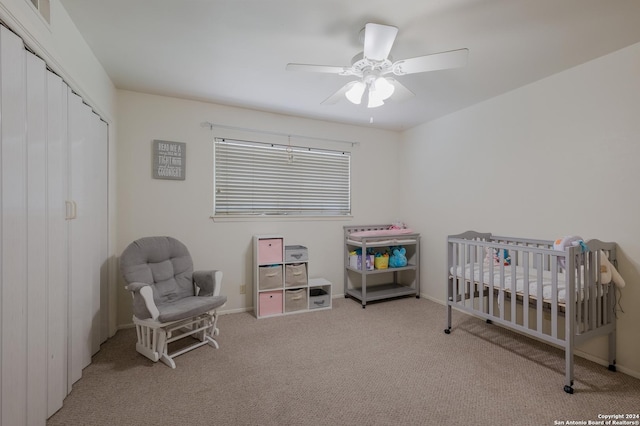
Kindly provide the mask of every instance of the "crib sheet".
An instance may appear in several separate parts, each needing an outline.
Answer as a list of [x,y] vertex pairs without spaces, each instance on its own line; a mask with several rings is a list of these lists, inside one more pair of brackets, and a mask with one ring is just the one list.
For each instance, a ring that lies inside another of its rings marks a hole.
[[[512,266],[505,266],[503,270],[504,278],[504,289],[508,291],[512,291],[512,282],[515,278],[515,289],[517,294],[523,295],[525,286],[528,286],[530,296],[538,298],[538,280],[539,270],[531,268],[528,272],[528,277],[525,273],[525,269],[521,266],[515,266],[515,274],[512,273]],[[482,265],[482,283],[488,286],[491,286],[491,271],[489,265],[478,263],[468,264],[464,267],[464,278],[469,281],[480,282],[481,270]],[[541,275],[542,285],[542,296],[544,301],[551,302],[552,298],[553,284],[551,271],[542,271]],[[562,271],[556,274],[557,280],[557,293],[558,303],[565,303],[565,296],[566,276]],[[501,285],[501,273],[502,267],[498,266],[494,266],[493,271],[493,287],[499,289]],[[459,265],[454,273],[453,266],[449,272],[462,280],[463,274],[463,267]]]

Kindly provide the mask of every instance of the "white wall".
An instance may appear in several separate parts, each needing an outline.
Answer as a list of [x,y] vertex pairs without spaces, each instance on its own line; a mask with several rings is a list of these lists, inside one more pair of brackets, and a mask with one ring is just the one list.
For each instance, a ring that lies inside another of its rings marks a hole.
[[[325,277],[335,285],[335,293],[343,294],[343,225],[389,223],[400,213],[397,208],[399,198],[397,149],[399,142],[398,133],[293,117],[205,103],[118,90],[118,226],[117,245],[119,254],[132,240],[149,235],[170,235],[184,242],[192,253],[195,269],[220,269],[224,271],[223,291],[229,298],[223,311],[232,312],[253,307],[252,238],[253,234],[282,234],[286,243],[307,246],[310,252],[309,273],[311,277]],[[309,145],[352,151],[352,220],[288,220],[214,221],[210,218],[213,207],[213,135],[271,142],[288,143],[287,138],[254,133],[217,129],[213,132],[200,124],[207,121],[223,125],[328,139],[359,142],[359,146],[291,138],[292,145]],[[152,142],[154,138],[187,143],[186,179],[182,181],[152,179]],[[128,293],[121,289],[119,300],[119,325],[131,324],[131,299]],[[246,283],[248,293],[241,295],[238,288]]]
[[[640,377],[640,281],[640,223],[638,219],[640,196],[637,186],[640,181],[640,78],[640,43],[435,121],[422,125],[404,133],[400,157],[402,181],[408,185],[402,202],[407,221],[423,235],[422,278],[423,294],[442,303],[446,298],[446,236],[470,230],[551,240],[566,235],[579,235],[586,239],[594,238],[618,243],[619,270],[628,284],[622,291],[621,303],[625,313],[619,313],[617,362],[620,369]],[[605,338],[584,345],[581,349],[589,356],[604,360],[606,356]]]

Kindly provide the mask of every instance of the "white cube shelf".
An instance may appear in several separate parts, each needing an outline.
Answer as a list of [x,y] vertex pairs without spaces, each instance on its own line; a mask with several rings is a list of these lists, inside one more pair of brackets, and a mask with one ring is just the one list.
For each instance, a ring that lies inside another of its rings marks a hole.
[[257,318],[271,317],[327,309],[331,309],[332,283],[323,278],[308,278],[308,254],[305,246],[286,246],[283,235],[255,235],[253,239],[254,279],[254,313]]

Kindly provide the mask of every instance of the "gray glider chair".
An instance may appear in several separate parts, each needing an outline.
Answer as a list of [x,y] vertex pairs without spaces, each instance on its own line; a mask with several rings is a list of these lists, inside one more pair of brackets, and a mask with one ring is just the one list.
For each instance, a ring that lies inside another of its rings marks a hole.
[[[217,309],[226,303],[228,297],[220,295],[222,272],[217,270],[203,271],[194,271],[192,259],[185,245],[174,238],[156,236],[139,239],[130,244],[123,252],[120,258],[120,269],[127,284],[125,288],[133,293],[133,321],[137,330],[137,351],[155,362],[160,360],[172,368],[176,366],[173,358],[186,352],[206,344],[218,348],[219,346],[214,337],[220,333],[217,327]],[[197,339],[193,344],[169,354],[168,349],[169,343],[191,335]]]

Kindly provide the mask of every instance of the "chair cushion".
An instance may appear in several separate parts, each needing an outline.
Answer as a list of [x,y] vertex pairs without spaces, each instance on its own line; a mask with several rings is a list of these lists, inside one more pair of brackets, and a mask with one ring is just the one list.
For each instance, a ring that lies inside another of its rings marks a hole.
[[195,296],[183,298],[178,301],[158,306],[159,312],[158,321],[162,323],[179,320],[195,316],[215,309],[225,304],[227,300],[227,296],[209,296],[205,297]]
[[153,290],[154,300],[158,307],[167,303],[195,295],[195,290],[192,279],[193,265],[191,257],[185,245],[171,237],[144,237],[133,242],[124,250],[120,258],[120,268],[125,279],[128,283],[135,282],[150,284]]

